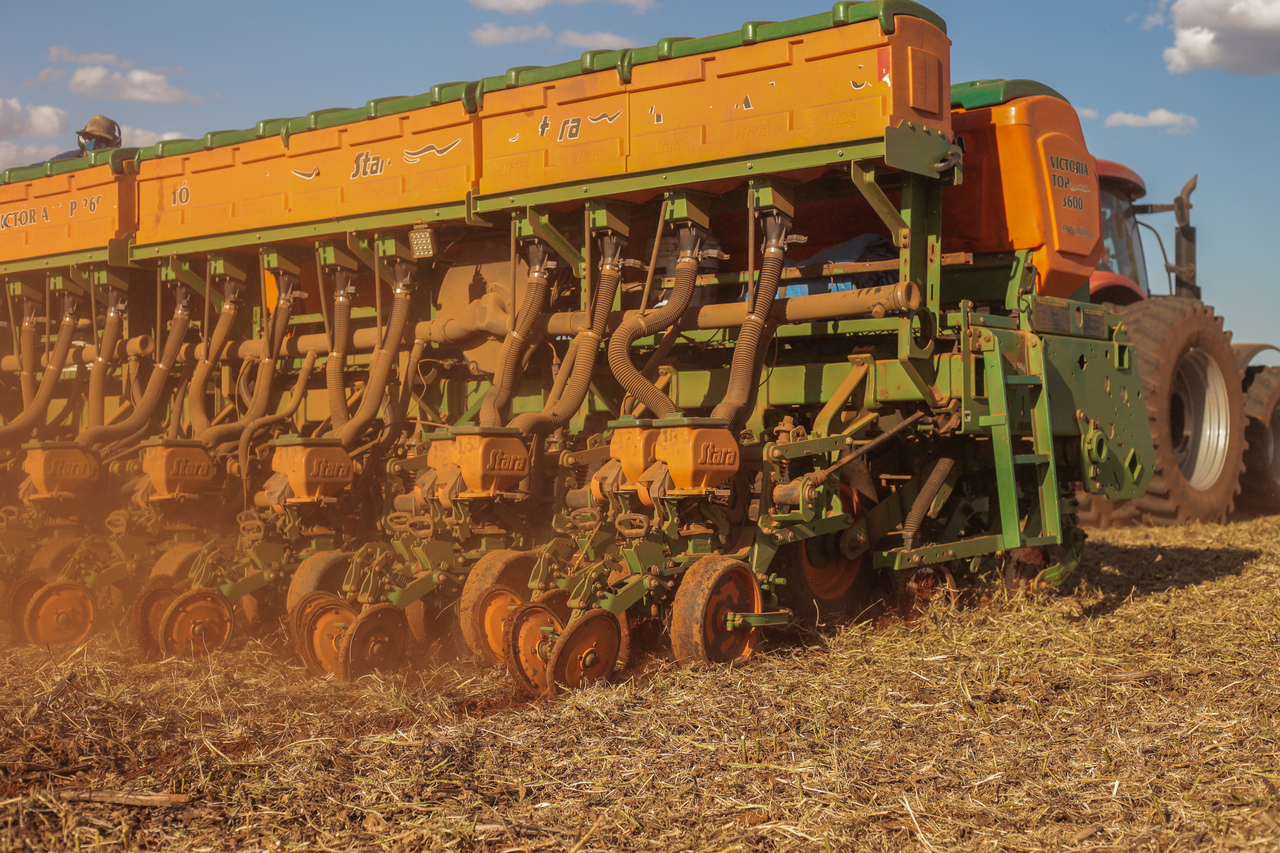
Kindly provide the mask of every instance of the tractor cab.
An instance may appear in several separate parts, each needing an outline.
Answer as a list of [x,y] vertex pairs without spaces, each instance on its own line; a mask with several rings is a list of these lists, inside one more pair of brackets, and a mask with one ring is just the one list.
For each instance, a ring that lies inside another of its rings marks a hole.
[[1148,298],[1150,293],[1135,202],[1146,194],[1145,184],[1138,174],[1122,164],[1099,159],[1097,163],[1099,181],[1103,252],[1096,271],[1091,275],[1089,284],[1091,301],[1125,305]]

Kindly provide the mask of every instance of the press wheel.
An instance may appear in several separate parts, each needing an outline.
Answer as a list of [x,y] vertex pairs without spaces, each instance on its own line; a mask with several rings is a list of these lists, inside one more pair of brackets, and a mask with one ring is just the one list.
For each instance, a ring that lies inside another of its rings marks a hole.
[[345,681],[353,681],[375,670],[387,671],[403,665],[409,628],[404,610],[392,604],[384,602],[370,607],[359,614],[340,636],[338,642],[338,677]]
[[307,656],[303,646],[308,642],[305,637],[305,621],[312,607],[319,602],[328,600],[334,594],[323,591],[315,591],[306,595],[293,607],[287,612],[286,623],[289,639],[305,662]]
[[50,571],[27,572],[9,588],[5,604],[6,615],[9,625],[12,645],[23,645],[27,643],[24,621],[27,608],[32,599],[40,589],[56,580],[56,575]]
[[898,593],[898,611],[904,621],[911,622],[926,612],[934,600],[941,597],[948,608],[953,609],[958,605],[959,591],[953,576],[947,568],[938,565],[921,567],[912,572],[904,580]]
[[459,602],[461,631],[468,647],[486,663],[494,664],[504,661],[503,639],[505,623],[514,607],[530,598],[529,581],[536,564],[535,553],[510,550],[502,550],[486,554],[469,570]]
[[343,582],[352,557],[351,552],[337,551],[320,551],[300,562],[292,574],[286,600],[286,609],[291,612],[303,598],[310,593],[320,591],[336,594],[341,591]]
[[160,649],[159,643],[160,629],[165,612],[179,593],[174,577],[164,574],[151,576],[142,584],[130,605],[127,615],[129,633],[136,647],[145,660],[158,656]]
[[187,578],[204,546],[195,542],[179,542],[166,550],[154,563],[150,573],[150,578],[167,577],[175,581]]
[[603,680],[612,680],[622,651],[624,633],[618,618],[607,610],[595,609],[586,612],[566,626],[553,646],[547,666],[550,685],[575,689]]
[[746,661],[751,655],[759,639],[759,628],[730,628],[726,621],[730,613],[758,613],[762,611],[762,597],[760,589],[749,569],[744,563],[721,556],[713,555],[699,559],[685,574],[676,593],[671,624],[672,651],[677,661],[686,662],[736,663]]
[[159,635],[161,651],[167,656],[182,657],[206,657],[224,650],[232,639],[235,616],[231,602],[216,588],[202,587],[178,594],[166,610],[162,618]]
[[526,695],[534,696],[549,692],[548,664],[555,635],[563,629],[564,623],[557,614],[553,605],[536,602],[525,602],[518,606],[508,621],[504,647],[504,656],[508,671],[519,690]]
[[55,576],[64,568],[79,547],[82,541],[80,537],[60,536],[52,539],[41,546],[33,555],[27,567],[27,573],[50,573]]
[[46,584],[34,593],[28,602],[22,623],[28,642],[40,646],[76,645],[87,639],[94,630],[98,612],[95,596],[87,587],[76,581],[60,580]]
[[339,673],[339,644],[342,634],[357,619],[357,613],[351,605],[331,593],[319,592],[313,600],[300,602],[299,635],[297,645],[308,671],[318,677]]

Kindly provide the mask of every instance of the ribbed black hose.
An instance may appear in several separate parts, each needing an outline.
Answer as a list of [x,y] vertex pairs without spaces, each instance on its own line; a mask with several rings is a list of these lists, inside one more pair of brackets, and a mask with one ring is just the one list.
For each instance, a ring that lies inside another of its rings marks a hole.
[[620,237],[610,234],[601,239],[602,263],[601,276],[593,298],[591,324],[574,338],[577,343],[572,371],[562,393],[554,400],[550,400],[541,412],[520,414],[509,423],[510,427],[519,429],[522,435],[545,435],[561,427],[578,411],[586,397],[622,273],[621,256],[625,243]]
[[37,331],[34,307],[27,303],[25,307],[24,317],[20,333],[20,377],[24,410],[30,407],[36,393],[35,372],[38,363],[36,349]]
[[203,359],[197,365],[188,390],[188,418],[190,422],[193,436],[197,436],[211,425],[211,419],[206,407],[205,392],[210,376],[221,359],[223,351],[231,333],[239,311],[240,301],[236,295],[229,291],[223,305]]
[[186,299],[179,299],[159,362],[155,365],[141,398],[128,418],[117,423],[89,429],[81,433],[77,440],[83,445],[92,446],[109,443],[145,430],[162,395],[170,371],[184,342],[190,319]]
[[105,400],[107,377],[115,362],[115,354],[123,326],[123,313],[118,308],[118,300],[113,298],[108,307],[102,338],[98,348],[97,357],[91,367],[89,381],[88,428],[101,427],[105,421]]
[[384,398],[392,367],[398,358],[410,309],[411,294],[407,287],[398,283],[383,344],[374,354],[363,399],[356,412],[344,426],[336,431],[335,435],[345,448],[349,448],[375,418]]
[[249,408],[243,417],[232,423],[209,427],[195,435],[206,447],[212,449],[223,443],[237,440],[247,424],[265,415],[268,407],[276,373],[276,364],[282,343],[290,321],[293,301],[291,291],[281,290],[266,342],[266,351],[258,366],[255,385]]
[[483,427],[502,427],[503,412],[514,394],[524,354],[535,323],[546,305],[549,286],[549,276],[545,267],[547,247],[540,242],[532,242],[527,249],[529,270],[524,299],[514,328],[505,338],[500,351],[498,368],[482,405],[479,418]]
[[67,297],[66,312],[51,355],[38,389],[33,397],[31,405],[25,407],[22,413],[10,423],[0,427],[0,446],[19,443],[27,438],[31,431],[43,421],[50,402],[69,353],[77,323],[77,314],[74,300]]
[[611,336],[608,349],[608,361],[614,376],[627,392],[646,407],[656,418],[669,417],[679,411],[675,404],[637,369],[631,361],[630,348],[636,339],[665,329],[675,323],[687,308],[695,289],[699,254],[704,233],[699,227],[688,225],[680,227],[678,233],[679,251],[673,288],[665,305],[651,313],[643,315],[632,315],[621,323]]
[[350,419],[344,381],[345,366],[350,337],[351,298],[347,291],[345,276],[341,272],[335,278],[334,308],[331,347],[325,366],[330,418],[333,430],[341,429]]
[[739,333],[734,347],[725,399],[714,408],[711,416],[734,423],[749,399],[758,376],[757,355],[767,320],[777,294],[784,262],[786,233],[790,224],[790,218],[778,212],[764,217],[765,243],[760,273],[752,295],[748,313]]
[[248,478],[248,453],[253,436],[262,429],[293,417],[305,397],[306,389],[317,355],[316,351],[308,351],[286,406],[281,412],[259,418],[249,423],[241,434],[238,443],[238,458],[240,462],[241,478]]
[[904,548],[910,549],[915,547],[918,534],[926,513],[955,464],[955,458],[948,456],[942,456],[937,460],[933,469],[917,496],[903,524],[903,538]]

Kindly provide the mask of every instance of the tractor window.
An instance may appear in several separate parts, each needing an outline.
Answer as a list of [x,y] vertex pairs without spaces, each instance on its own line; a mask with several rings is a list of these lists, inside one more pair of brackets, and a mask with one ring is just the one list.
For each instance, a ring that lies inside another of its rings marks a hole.
[[1146,262],[1130,198],[1103,186],[1100,193],[1104,251],[1097,269],[1128,277],[1139,286],[1144,293],[1149,293],[1146,271]]

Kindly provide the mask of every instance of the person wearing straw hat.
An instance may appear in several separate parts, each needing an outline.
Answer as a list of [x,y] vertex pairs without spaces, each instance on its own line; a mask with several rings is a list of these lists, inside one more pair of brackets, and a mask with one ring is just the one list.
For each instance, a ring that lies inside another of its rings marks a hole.
[[94,115],[88,121],[84,129],[77,132],[78,148],[61,153],[48,160],[68,159],[81,157],[94,151],[121,147],[121,130],[118,123],[104,115]]

